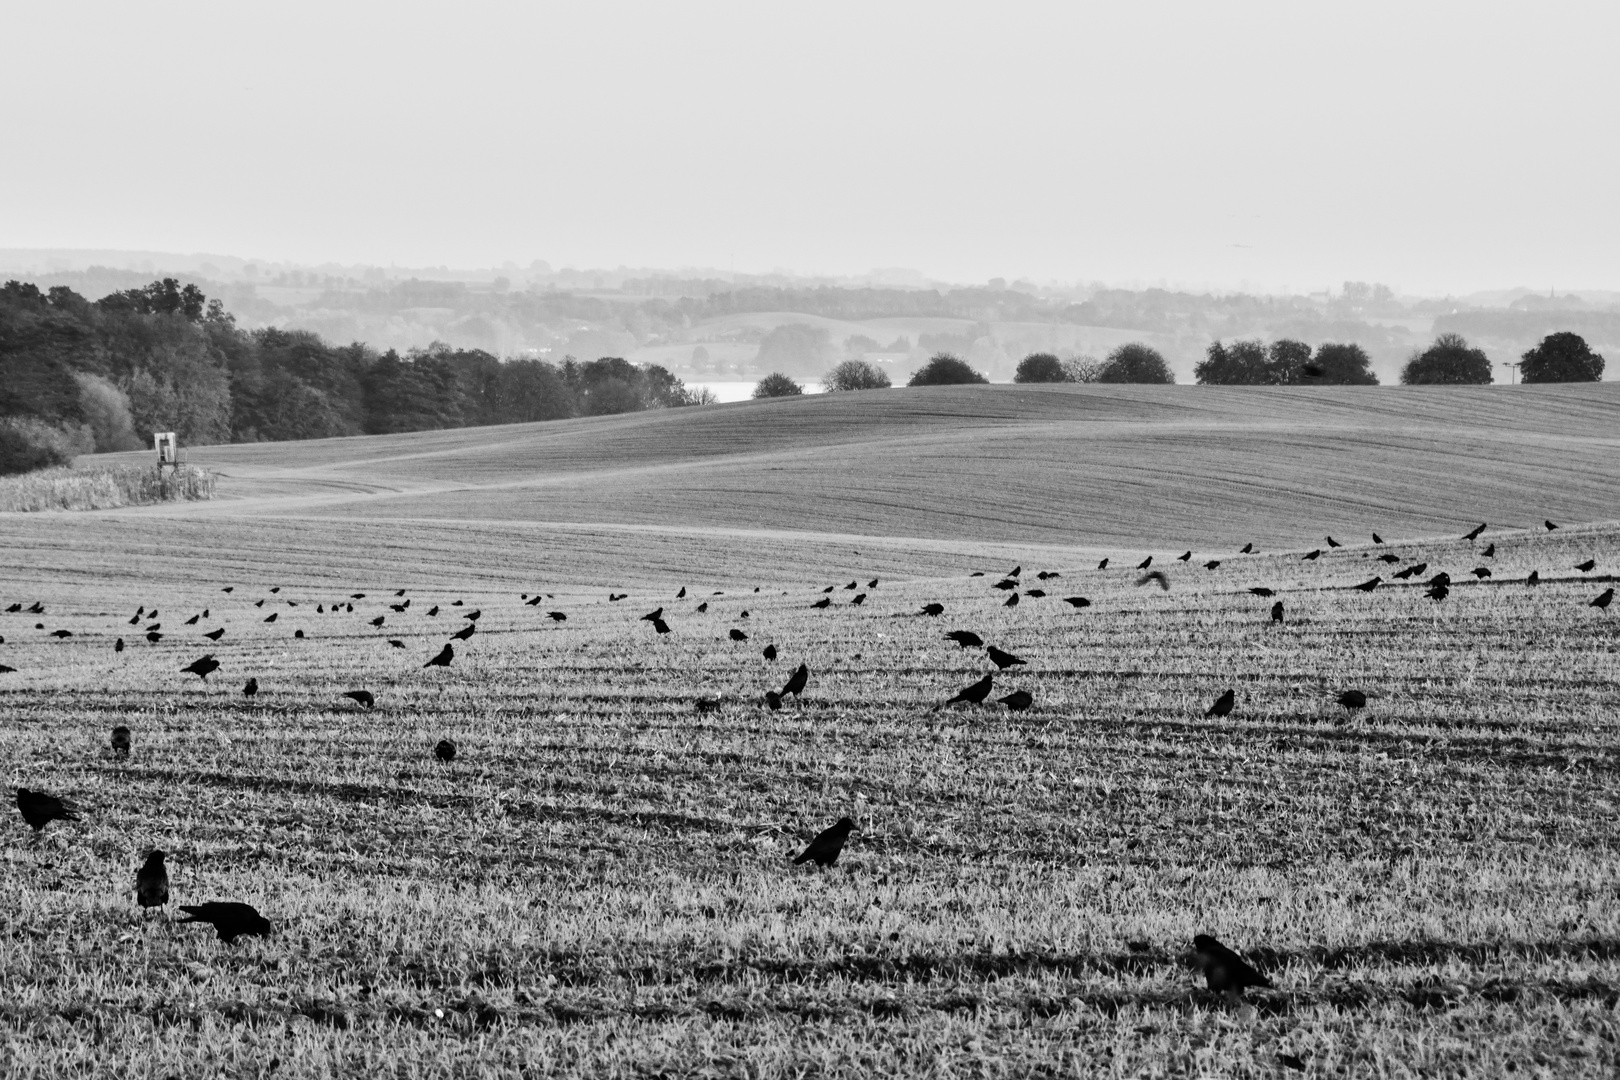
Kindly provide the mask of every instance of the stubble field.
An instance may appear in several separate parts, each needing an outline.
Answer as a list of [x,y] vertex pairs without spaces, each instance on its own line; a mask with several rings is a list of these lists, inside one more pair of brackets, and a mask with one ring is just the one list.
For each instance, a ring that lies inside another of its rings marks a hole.
[[[0,739],[10,781],[78,799],[84,821],[52,824],[37,842],[13,812],[0,881],[0,1056],[6,1075],[855,1075],[1555,1075],[1610,1075],[1620,1063],[1620,897],[1615,614],[1588,606],[1620,564],[1620,528],[1595,524],[1367,542],[1374,520],[1317,559],[1201,548],[1187,564],[1159,551],[1171,588],[1136,585],[1140,549],[774,532],[618,524],[596,528],[206,513],[3,520],[5,605],[45,608],[0,615]],[[150,848],[169,851],[175,903],[244,899],[272,919],[277,934],[232,945],[136,909],[127,891]],[[1276,985],[1238,1008],[1206,990],[1186,955],[1194,932],[1212,933],[1262,966]],[[833,869],[789,864],[815,832],[847,813],[861,826]],[[1028,661],[1005,672],[943,635],[964,628]],[[772,713],[762,699],[802,661],[812,673],[803,697]],[[449,669],[422,669],[472,610],[481,613]],[[993,671],[991,704],[934,707]],[[134,731],[127,762],[107,751],[107,731],[121,721]],[[205,684],[179,670],[206,652],[223,665]],[[1019,606],[991,586],[1021,561]],[[1454,579],[1444,601],[1415,584],[1443,569]],[[1035,705],[1015,715],[993,699],[1028,689]],[[1231,717],[1204,716],[1227,687],[1238,691]],[[1334,701],[1348,687],[1370,698],[1353,716]],[[432,757],[440,737],[459,744],[453,764]],[[1429,569],[1402,584],[1389,571],[1422,561]],[[670,634],[637,618],[661,606]],[[368,710],[341,695],[357,688],[376,695]]]

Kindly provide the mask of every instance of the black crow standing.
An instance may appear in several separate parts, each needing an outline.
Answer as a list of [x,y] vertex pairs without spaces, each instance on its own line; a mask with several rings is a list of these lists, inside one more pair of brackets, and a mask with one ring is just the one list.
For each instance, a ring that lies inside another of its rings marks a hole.
[[1137,565],[1136,569],[1141,570],[1147,570],[1151,565],[1154,558],[1150,555]]
[[43,792],[38,792],[23,788],[17,788],[17,805],[25,820],[38,834],[53,820],[78,821],[78,806],[71,800],[56,797]]
[[779,711],[782,704],[782,696],[780,692],[772,690],[767,690],[764,695],[768,708],[772,711]]
[[226,630],[222,627],[206,633],[203,636],[213,641],[219,641],[223,636]]
[[1367,700],[1365,693],[1356,689],[1347,689],[1338,696],[1337,700],[1340,706],[1351,712],[1365,707]]
[[263,936],[272,933],[272,925],[250,905],[238,902],[210,902],[199,905],[181,905],[180,910],[190,916],[181,923],[208,923],[215,927],[219,940],[231,945],[239,936]]
[[374,697],[371,692],[364,690],[353,690],[344,692],[343,696],[350,698],[363,707],[369,709],[374,706]]
[[1272,983],[1235,953],[1209,935],[1200,934],[1194,937],[1194,947],[1210,990],[1225,995],[1230,1002],[1241,1000],[1245,987],[1271,988]]
[[1033,704],[1033,698],[1030,692],[1023,690],[1017,690],[997,700],[1007,706],[1010,711],[1019,712],[1027,710]]
[[1614,596],[1615,590],[1611,587],[1589,602],[1589,606],[1602,610],[1606,610],[1609,606]]
[[800,696],[807,685],[809,670],[807,664],[801,663],[784,686],[781,692],[783,696],[790,694]]
[[1075,596],[1062,598],[1064,602],[1077,609],[1090,606],[1090,600],[1084,597]]
[[956,695],[944,702],[942,708],[958,702],[965,702],[976,705],[982,703],[988,696],[992,689],[994,676],[987,674],[983,678],[959,691]]
[[992,645],[987,648],[987,655],[1000,670],[1004,670],[1008,667],[1026,665],[1026,661],[1015,655],[1004,651]]
[[1374,545],[1382,545],[1384,540],[1375,532],[1371,534]]
[[653,627],[657,634],[662,635],[671,632],[669,625],[662,619],[654,620]]
[[1188,562],[1192,557],[1192,551],[1188,550],[1183,555],[1178,557],[1178,561]]
[[1206,718],[1213,717],[1225,717],[1230,715],[1235,705],[1235,690],[1229,688],[1215,700],[1205,713]]
[[946,634],[945,638],[953,641],[963,648],[982,647],[984,643],[978,635],[971,631],[957,630]]
[[546,616],[554,622],[559,622],[566,621],[567,617],[566,613],[559,611],[549,611]]
[[112,729],[110,742],[111,748],[115,755],[122,758],[128,758],[131,748],[131,731],[126,725],[119,724]]
[[1103,570],[1107,568],[1109,562],[1109,558],[1103,558],[1099,563],[1097,567],[1098,570]]
[[1575,565],[1574,568],[1584,573],[1589,572],[1595,568],[1596,563],[1594,559],[1589,559],[1581,563]]
[[476,624],[472,623],[468,623],[464,628],[449,636],[456,640],[468,640],[476,631]]
[[935,617],[943,613],[944,609],[943,605],[938,603],[928,603],[923,606],[920,613],[926,616]]
[[181,669],[181,673],[190,673],[198,675],[201,680],[205,682],[208,675],[220,667],[219,661],[215,660],[212,654],[207,654]]
[[386,617],[380,615],[370,621],[370,624],[374,627],[380,627],[384,625]]
[[1015,592],[1008,595],[1007,599],[1004,602],[1004,606],[1011,607],[1017,606],[1020,601],[1020,597],[1018,593]]
[[1492,573],[1489,568],[1481,566],[1474,568],[1471,572],[1476,578],[1481,580],[1492,577]]
[[449,763],[455,759],[457,752],[457,746],[453,741],[447,738],[440,739],[433,750],[438,761]]
[[1221,564],[1220,560],[1210,560],[1203,565],[1206,570],[1213,570],[1218,568]]
[[1245,544],[1243,548],[1238,552],[1241,554],[1249,554],[1254,552],[1254,546],[1251,542]]
[[1303,561],[1311,561],[1320,557],[1322,553],[1320,549],[1314,549],[1303,556]]
[[1560,527],[1548,519],[1544,521],[1545,528],[1548,532],[1557,530]]
[[811,605],[814,609],[823,609],[829,607],[831,602],[830,598],[824,596]]
[[259,690],[259,685],[256,677],[250,677],[247,681],[242,690],[243,695],[250,698],[256,696]]
[[1278,599],[1272,606],[1270,610],[1270,618],[1273,623],[1284,623],[1284,605],[1282,601]]
[[1275,591],[1267,587],[1253,587],[1248,590],[1251,594],[1264,598],[1268,598],[1275,595]]
[[1472,541],[1478,538],[1486,528],[1486,522],[1481,524],[1463,536],[1463,540]]
[[777,656],[777,650],[774,644],[769,644],[764,649],[762,653],[763,657],[768,661],[774,661]]
[[169,898],[169,879],[165,863],[166,855],[164,851],[158,849],[150,852],[143,865],[138,871],[135,880],[134,894],[138,904],[143,909],[165,906]]
[[115,642],[114,649],[115,653],[121,653],[125,648],[125,644],[123,638],[118,638]]
[[793,860],[793,865],[799,865],[811,860],[819,867],[834,866],[850,834],[855,828],[854,822],[848,817],[843,817],[839,821],[822,832],[814,838],[804,852]]
[[662,606],[639,617],[639,621],[644,621],[653,622],[661,618],[664,610]]
[[1401,561],[1401,557],[1393,553],[1386,553],[1378,557],[1379,561],[1383,562],[1387,564],[1392,564]]
[[1325,540],[1330,549],[1341,547],[1342,545],[1330,536],[1326,536]]
[[1481,557],[1489,558],[1494,557],[1495,551],[1495,545],[1494,542],[1481,551]]
[[1354,589],[1364,592],[1370,592],[1377,588],[1381,581],[1381,577],[1376,576],[1353,587]]
[[439,653],[430,659],[423,665],[424,669],[435,666],[448,668],[454,657],[454,651],[452,645],[447,642]]
[[1526,580],[1527,585],[1534,586],[1539,585],[1539,572],[1536,570],[1532,570],[1527,577]]
[[729,631],[730,640],[737,642],[742,642],[748,640],[748,635],[739,629],[734,628]]

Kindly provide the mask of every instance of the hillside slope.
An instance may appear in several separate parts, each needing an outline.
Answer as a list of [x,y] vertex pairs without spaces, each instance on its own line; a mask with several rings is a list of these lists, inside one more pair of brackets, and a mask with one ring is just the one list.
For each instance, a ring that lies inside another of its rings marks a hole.
[[1073,546],[1221,549],[1251,540],[1270,547],[1313,545],[1328,533],[1363,538],[1370,529],[1392,536],[1442,535],[1484,520],[1503,528],[1620,517],[1620,385],[1454,388],[1259,388],[1050,386],[946,387],[804,398],[540,424],[308,442],[194,448],[187,456],[222,473],[221,502],[156,509],[163,514],[576,523],[783,530]]

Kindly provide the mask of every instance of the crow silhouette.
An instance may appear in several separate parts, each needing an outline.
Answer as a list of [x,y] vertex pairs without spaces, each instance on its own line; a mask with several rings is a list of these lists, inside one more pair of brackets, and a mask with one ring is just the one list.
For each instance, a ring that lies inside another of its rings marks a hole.
[[1387,564],[1392,564],[1401,561],[1401,557],[1393,553],[1386,553],[1378,557],[1379,560]]
[[1426,562],[1414,564],[1396,572],[1391,576],[1395,579],[1404,580],[1425,572],[1428,564]]
[[[406,610],[406,606],[401,604],[390,604],[390,609],[396,613],[402,613]],[[373,625],[381,625],[381,621],[374,621]]]
[[1481,524],[1463,536],[1462,539],[1469,541],[1475,540],[1482,534],[1486,527],[1486,522]]
[[1424,584],[1432,586],[1439,585],[1450,586],[1452,582],[1449,574],[1443,571],[1437,573]]
[[700,697],[693,703],[697,713],[705,715],[718,712],[722,707],[722,703],[717,698],[709,697]]
[[1471,572],[1476,578],[1481,580],[1492,577],[1492,571],[1488,568],[1482,566],[1474,568]]
[[297,639],[303,639],[305,636],[303,629],[296,629],[293,636]]
[[861,592],[851,599],[851,606],[859,606],[863,604],[867,597],[867,593]]
[[1481,552],[1481,556],[1487,558],[1494,557],[1495,551],[1495,545],[1493,541]]
[[[13,603],[5,609],[6,613],[17,613],[22,611],[22,605],[19,603]],[[132,621],[132,624],[139,621],[140,616],[138,613]]]
[[1203,565],[1206,570],[1213,570],[1219,567],[1221,564],[1221,560],[1210,560]]
[[[45,613],[45,608],[40,602],[36,601],[25,610],[29,613],[37,615]],[[155,617],[155,611],[152,616]]]
[[278,613],[273,612],[262,621],[266,623],[272,623],[277,621]]
[[1252,594],[1264,598],[1268,598],[1275,595],[1275,591],[1267,587],[1251,587],[1248,591]]
[[660,607],[639,617],[640,621],[645,621],[652,622],[661,619],[664,609],[661,605]]
[[1097,569],[1102,570],[1106,569],[1110,560],[1107,558],[1103,558],[1098,564]]
[[792,860],[794,866],[813,861],[819,868],[834,866],[851,832],[855,827],[854,823],[849,817],[843,817],[836,823],[823,831],[814,838],[804,852]]
[[998,668],[1002,670],[1012,666],[1022,666],[1028,663],[1022,658],[991,645],[987,649],[987,655]]
[[852,581],[845,586],[844,587],[845,590],[855,590],[858,586],[858,581]]
[[157,632],[148,632],[145,636],[149,643],[155,644],[161,640],[163,635]]
[[1044,590],[1037,588],[1032,588],[1024,590],[1024,595],[1033,598],[1043,598],[1047,595]]
[[220,667],[219,661],[215,660],[212,654],[207,654],[181,669],[181,673],[190,673],[198,675],[205,683],[208,675]]
[[265,600],[261,599],[256,601],[254,607],[263,607]]
[[920,613],[926,616],[935,617],[943,613],[944,609],[943,605],[938,603],[928,603],[923,606]]
[[765,660],[770,661],[774,661],[777,657],[777,650],[775,644],[769,644],[763,649],[762,654]]
[[764,695],[768,708],[772,711],[779,711],[782,704],[782,696],[780,692],[772,690],[767,690]]
[[227,594],[234,592],[234,587],[224,587],[221,591]]
[[269,590],[272,594],[276,594],[281,591],[281,587],[273,587]]
[[999,590],[1010,590],[1018,588],[1020,583],[1016,580],[1010,578],[1006,578],[995,583],[992,588]]
[[[707,600],[699,604],[695,610],[697,613],[703,613],[707,611],[708,605]],[[827,606],[827,604],[818,604],[812,606]]]
[[374,697],[371,692],[364,690],[353,690],[345,692],[341,695],[351,699],[363,707],[368,709],[374,707]]
[[1371,592],[1380,584],[1382,579],[1378,576],[1375,576],[1369,580],[1353,586],[1354,590],[1365,592]]
[[37,834],[53,820],[79,821],[79,807],[70,799],[59,798],[43,792],[38,792],[23,788],[17,788],[17,805],[25,820]]
[[1365,707],[1367,700],[1365,693],[1356,689],[1347,689],[1338,696],[1337,700],[1339,705],[1351,712]]
[[833,592],[836,586],[829,585],[823,589],[823,593],[829,593]]
[[449,636],[455,640],[468,640],[476,631],[476,624],[468,623],[465,627]]
[[662,619],[654,620],[653,627],[657,634],[662,635],[671,632],[669,625]]
[[1158,584],[1161,590],[1168,591],[1170,587],[1168,576],[1162,571],[1155,570],[1140,576],[1136,581],[1137,586],[1145,585],[1151,582]]
[[[874,589],[878,586],[879,578],[872,578],[867,584],[867,589]],[[755,591],[758,591],[757,586]]]
[[1271,606],[1270,613],[1271,622],[1276,623],[1284,623],[1284,605],[1282,601],[1278,600]]
[[1546,531],[1552,531],[1556,530],[1560,527],[1550,520],[1545,520],[1544,523]]
[[457,752],[457,745],[448,738],[443,738],[436,743],[434,750],[435,757],[441,762],[451,762],[455,759]]
[[238,902],[210,902],[199,905],[181,905],[180,910],[190,916],[180,923],[205,923],[213,925],[220,940],[231,945],[240,936],[265,936],[272,932],[272,925],[250,905]]
[[59,629],[51,632],[51,636],[61,639],[65,639],[73,636],[71,631],[64,629]]
[[955,695],[943,703],[942,707],[948,706],[958,702],[965,702],[976,705],[981,703],[987,698],[993,687],[993,676],[988,674],[980,680],[964,688]]
[[143,909],[165,906],[169,898],[169,880],[165,863],[166,853],[160,849],[150,852],[135,878],[134,894],[138,904]]
[[425,613],[430,617],[436,617],[440,610],[438,606],[434,605]]
[[128,758],[131,748],[131,732],[127,726],[120,724],[112,729],[110,742],[111,748],[115,755],[122,758]]
[[121,653],[125,648],[125,644],[124,639],[118,638],[115,642],[114,649],[115,653]]
[[1526,580],[1527,585],[1534,586],[1539,585],[1539,572],[1536,570],[1532,570],[1527,577]]
[[1319,549],[1314,549],[1303,556],[1303,561],[1312,561],[1320,557],[1323,552]]
[[683,585],[679,590],[674,599],[680,599],[685,598],[686,594],[686,589]]
[[801,663],[784,686],[781,692],[783,696],[790,694],[797,696],[801,695],[807,685],[809,670],[806,663]]
[[1042,571],[1037,573],[1037,578],[1042,581],[1059,578],[1062,576],[1061,573],[1052,571]]
[[1147,570],[1151,565],[1154,557],[1150,555],[1137,565],[1136,569],[1141,570]]
[[1375,531],[1371,534],[1373,543],[1376,545],[1381,545],[1384,543],[1381,537]]
[[388,644],[392,647],[402,649],[406,647],[404,642],[400,639],[388,639]]
[[350,594],[350,599],[361,599],[365,598],[366,594],[362,592],[360,593]]
[[1238,955],[1209,935],[1199,934],[1194,939],[1195,951],[1210,990],[1222,994],[1234,1002],[1241,999],[1245,988],[1251,987],[1270,988],[1272,983],[1252,967]]
[[384,625],[386,617],[381,615],[369,621],[373,627],[380,627]]
[[1245,544],[1243,548],[1240,549],[1239,554],[1246,554],[1253,553],[1254,549],[1254,545],[1250,542]]
[[953,641],[963,648],[982,647],[984,643],[978,635],[971,631],[957,630],[946,634],[945,638]]
[[544,599],[543,595],[539,594],[535,594],[532,598],[525,601],[525,606],[538,606]]
[[823,609],[829,607],[831,602],[830,597],[823,597],[811,605],[813,609]]
[[424,663],[423,668],[436,666],[448,668],[454,657],[454,651],[452,645],[447,642],[439,653]]
[[566,613],[559,611],[550,611],[546,613],[548,618],[555,622],[567,621],[567,617]]
[[1426,596],[1433,601],[1443,601],[1449,594],[1449,585],[1441,583],[1437,583],[1429,586]]
[[1016,593],[1011,593],[1004,602],[1004,606],[1010,607],[1014,607],[1018,605],[1020,601],[1020,596]]
[[256,696],[259,690],[259,685],[256,677],[250,677],[244,685],[242,692],[245,697],[252,697]]
[[627,593],[617,594],[610,593],[608,597],[609,602],[617,602],[627,598],[628,594]]
[[1191,550],[1187,550],[1183,555],[1178,557],[1178,561],[1189,562],[1193,554]]
[[226,630],[222,627],[206,633],[203,636],[213,641],[219,641],[223,636]]
[[201,615],[195,615],[184,622],[184,625],[195,625],[199,622]]
[[1027,710],[1033,704],[1033,697],[1027,690],[1017,690],[997,700],[1007,706],[1010,711],[1019,712]]
[[1609,606],[1613,599],[1615,590],[1611,587],[1600,594],[1587,605],[1602,610],[1606,610]]
[[1077,609],[1090,606],[1090,602],[1088,598],[1076,596],[1062,598],[1064,602]]
[[1205,714],[1206,718],[1211,717],[1226,717],[1232,713],[1235,703],[1235,689],[1228,689],[1214,701]]
[[1330,536],[1326,536],[1325,540],[1330,549],[1341,547],[1342,545]]
[[734,628],[729,631],[729,636],[732,641],[741,642],[748,640],[748,635],[739,629]]
[[1012,577],[1018,577],[1021,573],[1021,564],[1014,567],[1012,570],[1008,571],[1007,576]]
[[1589,572],[1595,568],[1596,563],[1594,559],[1589,559],[1581,563],[1575,565],[1574,568],[1584,573]]

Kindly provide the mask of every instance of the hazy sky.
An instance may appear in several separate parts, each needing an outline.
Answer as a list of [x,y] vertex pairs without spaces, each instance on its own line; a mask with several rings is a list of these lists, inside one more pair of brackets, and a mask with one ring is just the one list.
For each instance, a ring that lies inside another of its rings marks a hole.
[[1512,286],[1620,288],[1620,3],[1117,3],[475,3],[63,3],[6,4],[0,44],[0,247],[87,247],[219,252],[266,259],[472,266],[546,259],[555,266],[710,266],[844,274],[900,265],[957,281],[1020,277],[1307,289],[1359,278],[1429,293]]

